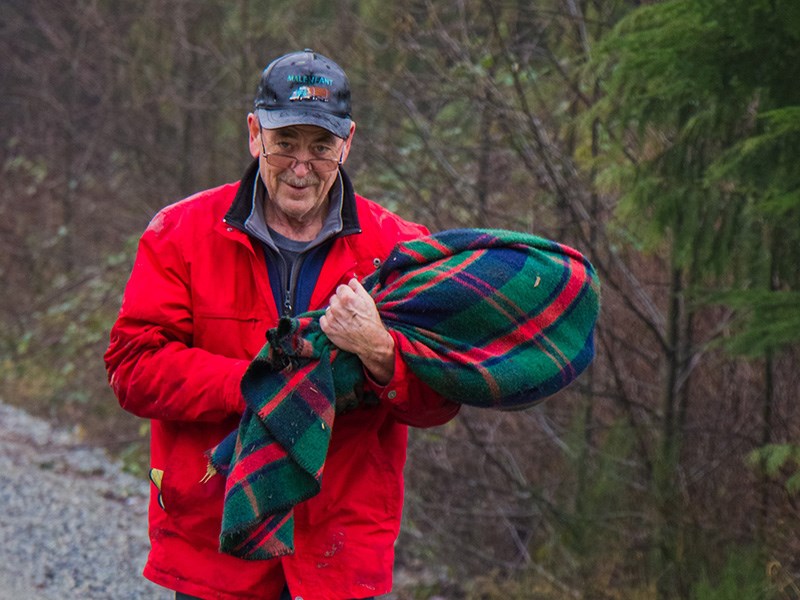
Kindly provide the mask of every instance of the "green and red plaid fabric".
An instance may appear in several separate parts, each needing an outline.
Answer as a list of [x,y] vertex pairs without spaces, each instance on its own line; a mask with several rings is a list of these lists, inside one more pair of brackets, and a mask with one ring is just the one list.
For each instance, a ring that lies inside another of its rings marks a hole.
[[[575,249],[536,236],[503,230],[450,230],[397,245],[383,266],[363,282],[377,306],[386,327],[394,333],[405,363],[422,381],[450,400],[479,407],[507,410],[526,408],[566,387],[588,366],[594,355],[593,333],[599,310],[599,282],[591,263]],[[334,348],[319,327],[320,310],[282,321],[268,334],[268,342],[251,364],[241,383],[247,409],[237,430],[210,453],[212,467],[227,476],[220,550],[241,558],[266,559],[293,552],[293,507],[318,493],[337,407],[352,407],[362,401],[363,370],[357,357]]]

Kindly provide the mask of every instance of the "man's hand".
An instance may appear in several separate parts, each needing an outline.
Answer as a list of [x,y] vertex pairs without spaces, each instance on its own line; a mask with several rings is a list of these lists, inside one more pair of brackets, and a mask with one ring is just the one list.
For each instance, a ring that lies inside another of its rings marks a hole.
[[378,384],[386,384],[391,380],[394,370],[394,340],[383,325],[373,299],[357,279],[352,278],[347,285],[339,285],[331,299],[325,313],[320,319],[320,327],[334,345],[343,350],[356,354]]

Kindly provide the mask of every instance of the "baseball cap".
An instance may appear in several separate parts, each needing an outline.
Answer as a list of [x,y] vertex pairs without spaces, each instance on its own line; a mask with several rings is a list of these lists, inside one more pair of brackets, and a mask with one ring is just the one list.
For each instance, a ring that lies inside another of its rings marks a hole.
[[285,55],[271,62],[262,73],[254,104],[256,114],[263,128],[272,129],[293,125],[314,125],[324,128],[338,137],[345,139],[349,136],[351,121],[350,85],[347,76],[338,64],[310,49]]

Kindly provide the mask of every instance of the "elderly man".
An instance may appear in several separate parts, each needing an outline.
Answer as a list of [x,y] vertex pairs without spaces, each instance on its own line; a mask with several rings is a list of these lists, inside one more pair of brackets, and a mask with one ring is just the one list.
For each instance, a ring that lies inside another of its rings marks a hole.
[[[123,408],[151,421],[151,478],[153,482],[149,516],[151,550],[143,575],[176,593],[176,598],[337,600],[373,597],[390,591],[394,546],[400,525],[408,425],[423,427],[442,424],[457,414],[458,406],[433,392],[407,369],[371,298],[358,281],[378,268],[397,242],[423,237],[427,231],[356,194],[342,166],[350,151],[356,127],[350,116],[350,90],[346,75],[337,64],[309,49],[280,57],[263,70],[252,113],[247,116],[252,163],[240,181],[195,194],[158,212],[143,235],[105,358],[111,385]],[[319,324],[334,345],[359,357],[365,372],[366,394],[375,399],[337,417],[328,452],[320,493],[295,507],[294,553],[269,560],[244,560],[218,552],[225,481],[220,476],[201,484],[207,465],[206,452],[234,429],[245,407],[239,381],[280,317],[328,307]]]

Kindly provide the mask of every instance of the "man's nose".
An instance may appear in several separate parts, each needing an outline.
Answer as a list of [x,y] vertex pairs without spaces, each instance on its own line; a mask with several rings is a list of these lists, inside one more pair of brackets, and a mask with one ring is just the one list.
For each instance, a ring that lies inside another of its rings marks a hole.
[[299,177],[303,177],[309,174],[312,170],[308,162],[304,160],[297,158],[294,166],[292,169],[295,175]]
[[292,169],[296,176],[303,177],[313,170],[307,161],[313,158],[310,152],[301,152],[295,155],[296,162]]

